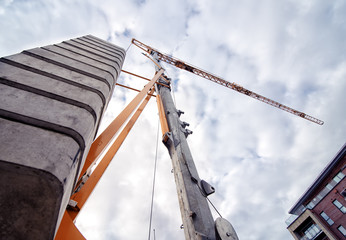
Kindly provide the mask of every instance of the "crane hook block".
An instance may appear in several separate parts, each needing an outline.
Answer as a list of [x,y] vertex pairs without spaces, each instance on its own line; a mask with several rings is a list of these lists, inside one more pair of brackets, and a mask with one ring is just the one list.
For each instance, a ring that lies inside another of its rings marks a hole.
[[205,181],[203,180],[201,180],[201,185],[202,189],[204,192],[206,196],[207,196],[211,194],[215,193],[215,188]]

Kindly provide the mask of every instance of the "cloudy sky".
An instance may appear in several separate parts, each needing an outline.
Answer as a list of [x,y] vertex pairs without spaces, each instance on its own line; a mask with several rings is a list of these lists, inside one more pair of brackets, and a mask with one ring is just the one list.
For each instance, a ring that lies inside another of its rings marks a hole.
[[[64,40],[90,34],[106,40],[127,49],[133,37],[145,43],[258,93],[325,121],[324,125],[320,126],[272,107],[193,75],[165,65],[168,74],[174,81],[174,95],[178,109],[185,111],[182,120],[190,123],[190,129],[194,132],[188,139],[200,176],[216,188],[216,193],[209,197],[221,214],[232,223],[241,240],[292,239],[284,224],[291,207],[345,142],[346,130],[346,2],[342,0],[329,1],[293,0],[280,1],[186,0],[165,1],[151,0],[60,0],[0,0],[0,56],[10,55],[26,49],[57,43]],[[151,188],[157,138],[158,121],[155,98],[148,105],[77,220],[77,225],[87,239],[147,239],[148,234]],[[153,225],[156,239],[180,239],[184,238],[170,159],[166,148],[159,142],[157,178],[154,206]],[[123,68],[147,77],[153,77],[155,67],[135,47],[130,46]],[[136,93],[117,87],[106,114],[102,128],[114,118]],[[141,89],[145,82],[122,74],[118,80],[123,83]]]

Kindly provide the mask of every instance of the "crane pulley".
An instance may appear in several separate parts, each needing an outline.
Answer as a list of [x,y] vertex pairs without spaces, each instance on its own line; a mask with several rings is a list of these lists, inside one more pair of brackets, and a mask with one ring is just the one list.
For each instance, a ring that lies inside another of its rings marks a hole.
[[258,100],[280,109],[320,125],[324,125],[324,122],[316,118],[282,104],[271,99],[265,97],[252,91],[245,88],[235,83],[229,82],[220,77],[194,66],[176,58],[163,53],[158,50],[151,47],[135,39],[132,39],[132,43],[144,51],[152,55],[156,53],[159,60],[167,63],[172,65],[176,67],[187,71],[204,78],[221,85]]

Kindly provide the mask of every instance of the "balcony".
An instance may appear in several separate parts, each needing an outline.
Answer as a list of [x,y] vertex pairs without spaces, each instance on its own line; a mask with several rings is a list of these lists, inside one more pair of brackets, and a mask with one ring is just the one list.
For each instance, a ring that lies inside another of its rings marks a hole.
[[312,238],[307,236],[305,236],[299,239],[302,240],[317,240],[317,238],[321,236],[323,233],[325,237],[325,234],[324,233],[321,229],[320,232],[319,232],[314,236]]
[[318,238],[323,232],[320,227],[316,224],[312,224],[305,230],[303,232],[304,235],[299,239],[301,240],[313,240]]

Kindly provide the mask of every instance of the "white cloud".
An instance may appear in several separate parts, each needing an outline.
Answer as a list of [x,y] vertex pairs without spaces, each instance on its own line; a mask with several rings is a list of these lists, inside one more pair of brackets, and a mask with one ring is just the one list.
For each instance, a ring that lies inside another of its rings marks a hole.
[[[216,187],[216,193],[210,197],[225,218],[231,221],[241,239],[292,239],[284,224],[289,209],[344,143],[346,131],[344,93],[346,89],[345,24],[346,18],[344,1],[263,1],[259,3],[252,1],[167,1],[163,2],[151,0],[145,1],[76,1],[6,1],[0,8],[0,55],[12,54],[28,48],[51,44],[70,38],[91,34],[127,48],[132,37],[218,75],[247,88],[325,121],[324,126],[319,126],[254,100],[201,78],[165,65],[171,78],[176,81],[174,93],[178,108],[186,112],[181,118],[192,125],[188,128],[195,132],[188,139],[201,178],[206,180]],[[156,99],[152,99],[99,184],[77,221],[78,226],[88,239],[142,239],[147,236],[152,176],[157,126]],[[160,144],[156,193],[153,225],[158,239],[183,239],[179,209],[169,156],[164,146]],[[127,53],[124,69],[150,77],[154,71],[152,65],[133,45]],[[105,116],[105,123],[110,122],[136,93],[117,88]],[[123,83],[141,89],[145,83],[122,74],[119,80]]]

